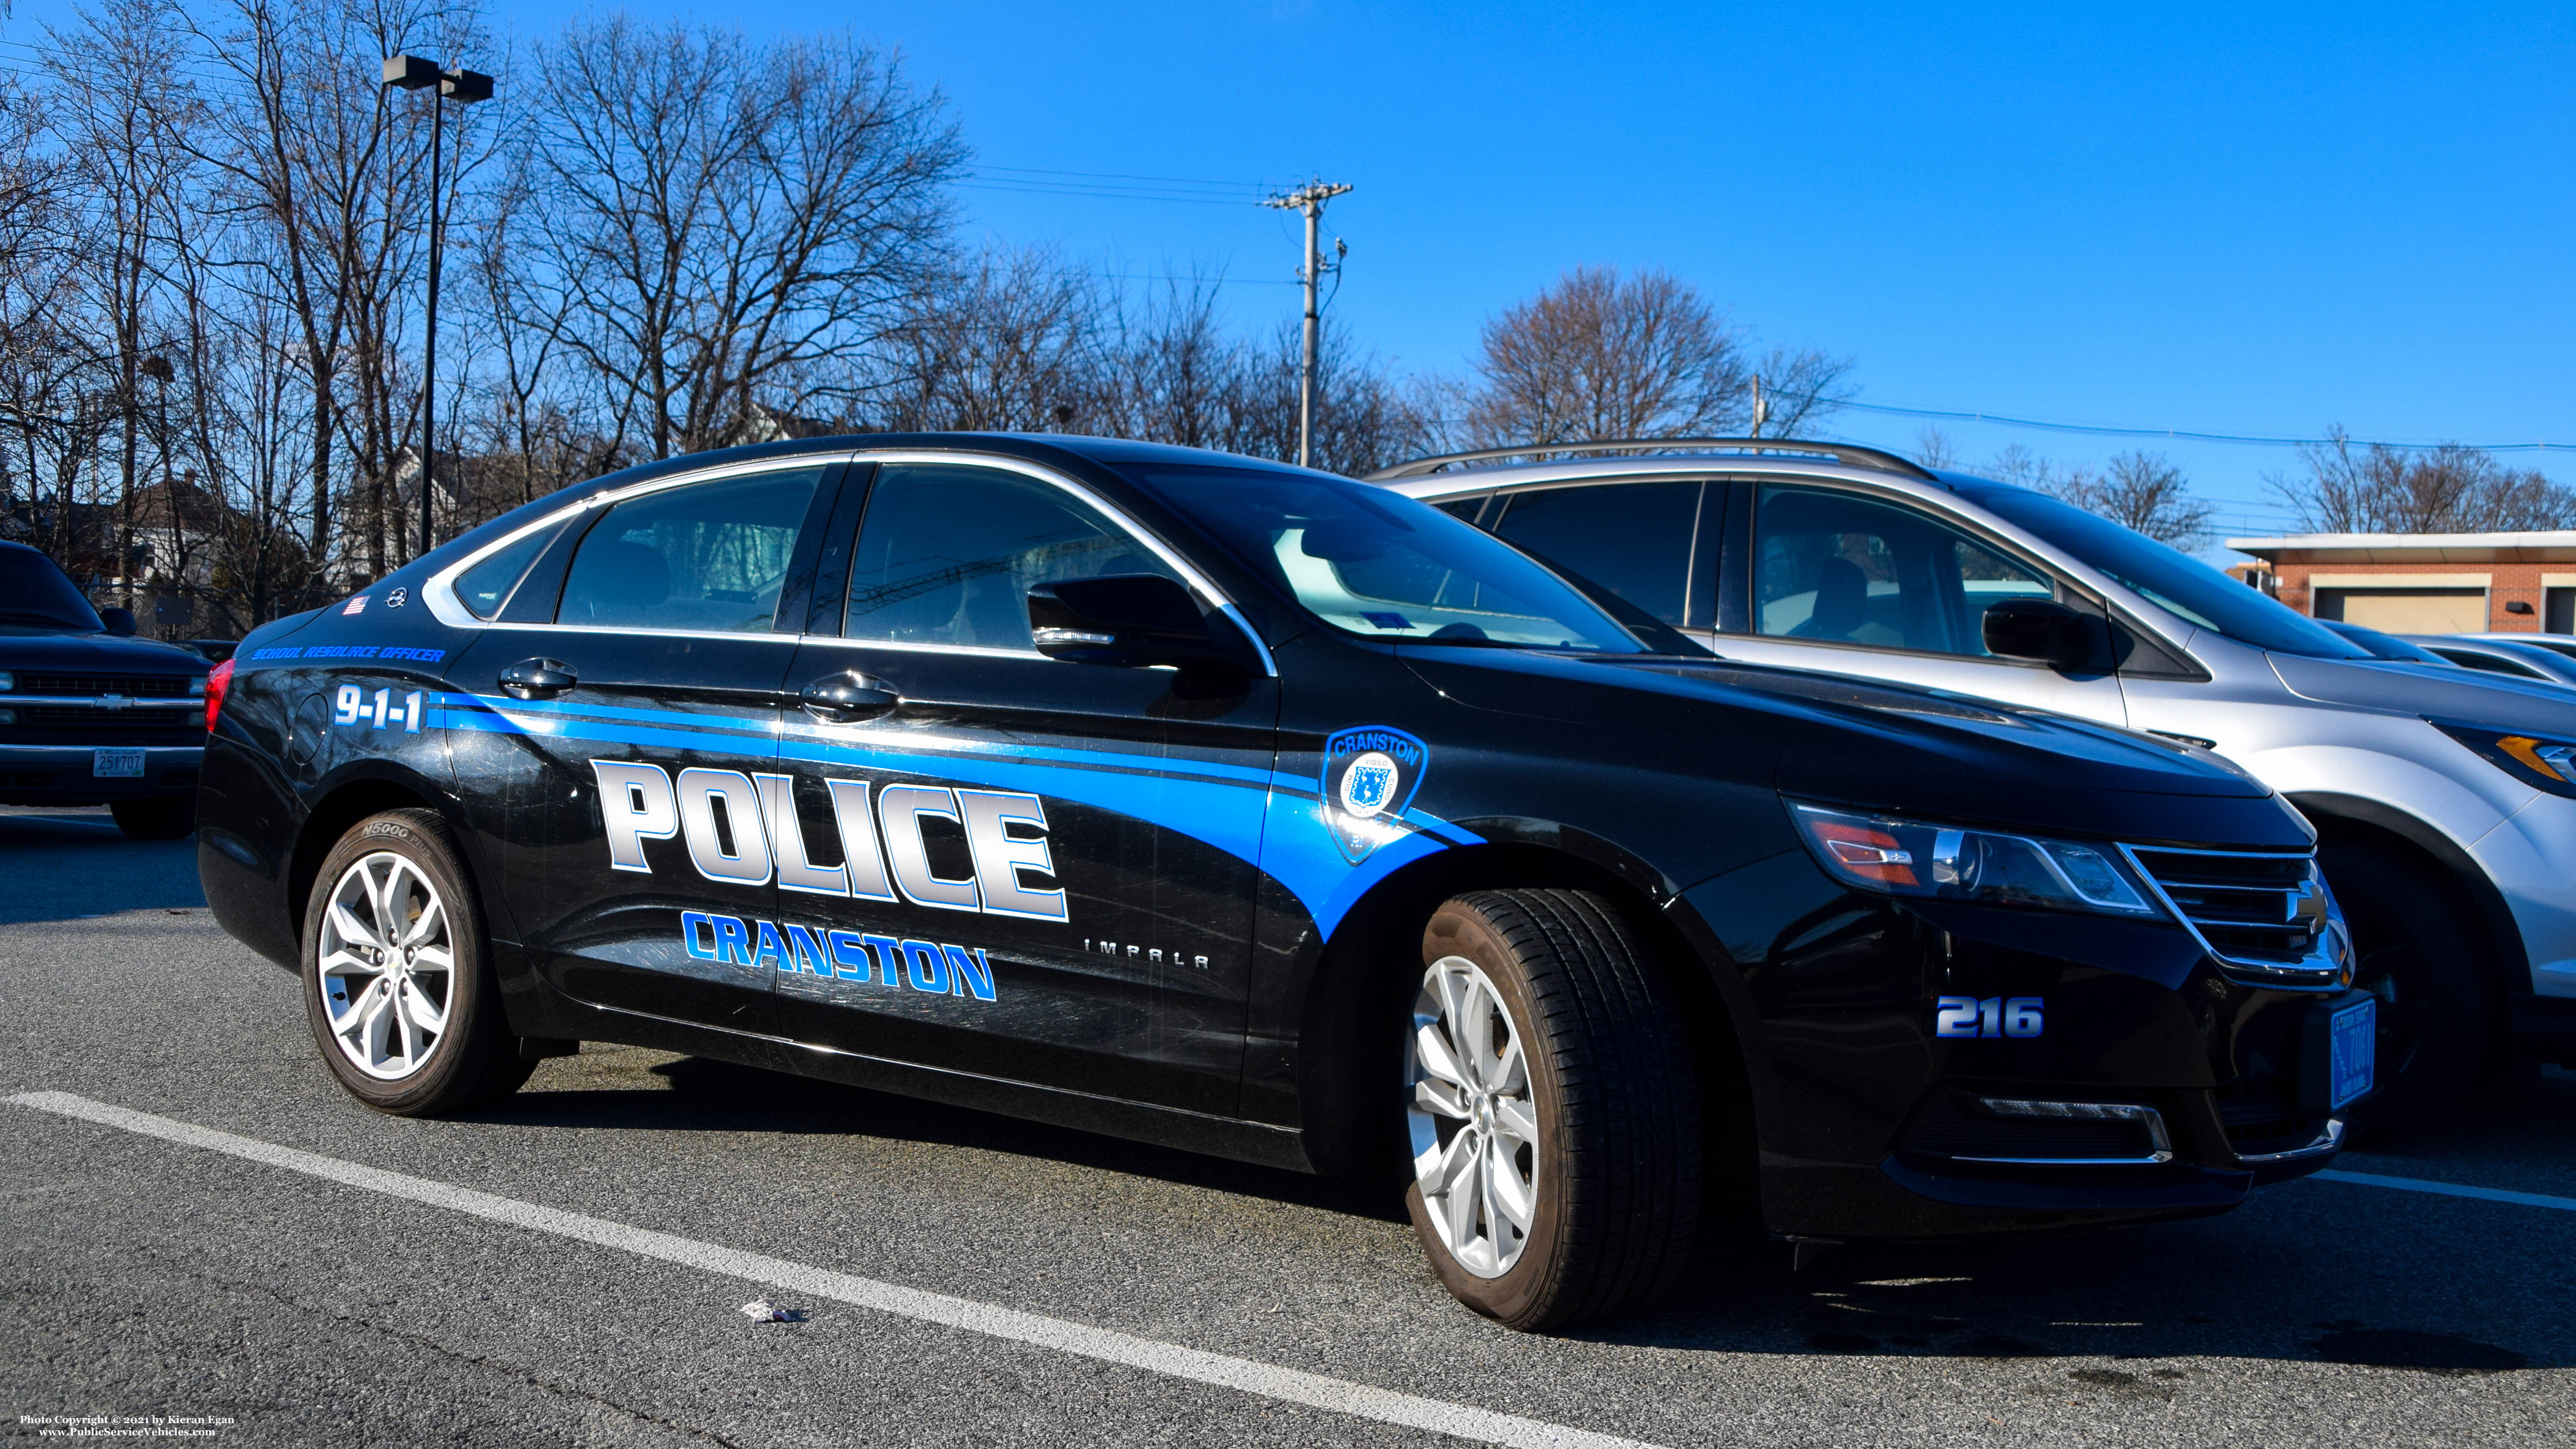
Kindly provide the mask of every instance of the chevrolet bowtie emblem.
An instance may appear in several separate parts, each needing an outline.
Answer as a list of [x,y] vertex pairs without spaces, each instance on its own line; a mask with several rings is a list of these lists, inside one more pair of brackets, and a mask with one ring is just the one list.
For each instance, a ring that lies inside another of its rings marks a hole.
[[2329,914],[2329,898],[2322,885],[2313,879],[2303,883],[2295,894],[2289,897],[2286,903],[2285,923],[2305,926],[2307,934],[2314,937],[2324,930]]
[[128,708],[133,702],[129,697],[118,694],[107,694],[100,697],[99,704],[104,708],[110,710],[122,710]]

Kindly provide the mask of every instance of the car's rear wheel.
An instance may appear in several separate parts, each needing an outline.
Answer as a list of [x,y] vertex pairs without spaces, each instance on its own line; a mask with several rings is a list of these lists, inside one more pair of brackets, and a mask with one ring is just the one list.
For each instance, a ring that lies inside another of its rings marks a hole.
[[110,804],[111,814],[120,831],[128,838],[140,840],[170,840],[188,836],[195,828],[196,802],[193,795],[142,798],[116,801]]
[[479,906],[445,825],[429,810],[397,810],[373,816],[351,829],[333,848],[317,873],[303,931],[303,978],[309,1021],[326,1063],[344,1088],[372,1108],[400,1115],[421,1115],[469,1107],[516,1090],[529,1074],[502,1010]]
[[1415,1179],[1406,1196],[1410,1214],[1439,1278],[1466,1305],[1516,1330],[1549,1330],[1635,1308],[1668,1287],[1685,1268],[1699,1216],[1700,1156],[1698,1094],[1672,997],[1626,923],[1604,897],[1570,890],[1511,890],[1466,894],[1442,904],[1427,926],[1404,1061],[1405,1108]]
[[2369,840],[2330,839],[2320,848],[2321,862],[2354,938],[2355,985],[2379,998],[2375,1092],[2355,1112],[2356,1125],[2365,1130],[2422,1121],[2455,1103],[2479,1078],[2493,1034],[2495,1006],[2482,932],[2457,894],[2419,865]]

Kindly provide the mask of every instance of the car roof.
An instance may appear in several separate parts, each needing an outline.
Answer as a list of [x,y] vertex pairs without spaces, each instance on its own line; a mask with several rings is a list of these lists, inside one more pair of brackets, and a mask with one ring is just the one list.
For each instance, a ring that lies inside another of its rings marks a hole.
[[1864,483],[1911,493],[1956,494],[1970,487],[2011,487],[1961,474],[1923,470],[1904,471],[1844,461],[1824,453],[1790,447],[1762,453],[1687,452],[1644,455],[1631,454],[1477,466],[1453,472],[1390,478],[1385,470],[1365,480],[1420,501],[1437,501],[1453,497],[1546,484],[1661,476],[1705,477],[1713,473],[1810,477]]

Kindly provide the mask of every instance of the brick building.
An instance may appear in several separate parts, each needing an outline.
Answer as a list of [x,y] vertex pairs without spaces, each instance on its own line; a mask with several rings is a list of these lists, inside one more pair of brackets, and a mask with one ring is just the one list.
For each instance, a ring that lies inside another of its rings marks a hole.
[[2227,547],[2253,556],[2259,562],[2232,570],[2302,613],[2397,633],[2541,632],[2576,633],[2576,530],[2469,534],[2317,534],[2227,539]]

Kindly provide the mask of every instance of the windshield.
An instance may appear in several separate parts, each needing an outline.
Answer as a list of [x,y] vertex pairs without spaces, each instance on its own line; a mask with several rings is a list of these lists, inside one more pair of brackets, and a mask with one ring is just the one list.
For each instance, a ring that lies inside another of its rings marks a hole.
[[2004,485],[1960,488],[1962,495],[2023,527],[2168,610],[2200,627],[2259,649],[2322,658],[2355,659],[2371,657],[2369,651],[2214,568],[2118,524],[2039,493]]
[[45,555],[23,547],[0,548],[0,625],[92,633],[104,630],[99,616],[68,577]]
[[1375,487],[1325,475],[1245,468],[1139,464],[1124,470],[1186,514],[1331,625],[1371,638],[1582,649],[1618,653],[1646,652],[1640,643],[1573,587],[1508,545],[1445,512]]

